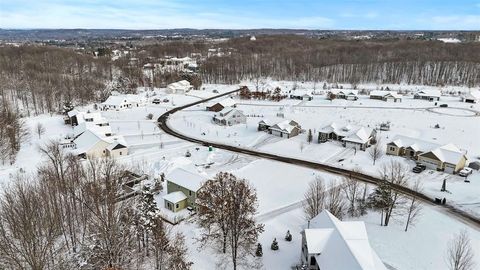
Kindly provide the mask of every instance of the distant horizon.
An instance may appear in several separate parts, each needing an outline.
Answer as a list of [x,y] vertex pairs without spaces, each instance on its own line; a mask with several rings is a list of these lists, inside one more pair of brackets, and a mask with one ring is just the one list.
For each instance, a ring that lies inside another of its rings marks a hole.
[[179,28],[116,28],[31,28],[6,28],[0,27],[0,30],[18,30],[22,31],[37,30],[111,30],[134,31],[157,31],[180,30],[184,30],[205,31],[209,30],[222,31],[248,31],[271,30],[277,30],[300,31],[346,31],[369,32],[369,31],[376,32],[388,31],[393,32],[480,32],[480,30],[473,30],[451,29],[438,29],[434,30],[424,29],[319,29],[286,28],[191,28],[187,27]]
[[280,0],[246,0],[242,1],[222,0],[91,0],[17,0],[0,3],[0,29],[89,29],[146,30],[175,29],[224,29],[235,30],[258,29],[280,29],[349,31],[475,31],[480,30],[480,0],[460,0],[456,1],[438,0],[407,0],[399,1],[377,0],[330,0],[316,1],[300,0],[296,1]]

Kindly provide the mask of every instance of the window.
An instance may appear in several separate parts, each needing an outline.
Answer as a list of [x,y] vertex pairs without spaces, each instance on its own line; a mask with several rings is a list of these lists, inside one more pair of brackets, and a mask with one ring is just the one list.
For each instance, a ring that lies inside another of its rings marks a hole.
[[316,265],[316,260],[314,256],[311,256],[310,259],[310,265]]
[[192,191],[189,191],[189,196],[192,196]]
[[391,151],[395,151],[395,147],[392,147],[391,145],[390,150]]
[[122,155],[122,152],[120,150],[119,154]]
[[179,208],[179,204],[177,202],[176,206],[177,210]]

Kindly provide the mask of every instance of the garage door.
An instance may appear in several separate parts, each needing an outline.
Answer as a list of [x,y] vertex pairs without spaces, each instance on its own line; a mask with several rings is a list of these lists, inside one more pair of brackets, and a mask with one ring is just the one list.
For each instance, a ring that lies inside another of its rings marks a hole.
[[421,159],[423,160],[418,160],[423,164],[427,167],[427,168],[432,170],[436,170],[438,166],[437,165],[436,163],[425,160]]
[[348,148],[354,148],[358,150],[360,149],[360,145],[358,144],[353,143],[349,142],[346,142],[345,147]]
[[453,174],[455,169],[454,167],[446,166],[445,167],[445,172],[448,173]]

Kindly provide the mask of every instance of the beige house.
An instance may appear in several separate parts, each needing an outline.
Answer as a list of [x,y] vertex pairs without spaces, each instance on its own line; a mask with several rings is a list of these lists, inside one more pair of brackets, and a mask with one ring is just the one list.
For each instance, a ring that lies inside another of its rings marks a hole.
[[467,160],[466,155],[456,146],[452,144],[441,145],[405,136],[397,136],[394,140],[387,144],[386,154],[390,155],[401,156],[413,159],[424,165],[429,169],[441,171],[454,174],[456,173],[465,167]]
[[128,155],[128,148],[122,136],[113,136],[105,137],[99,134],[92,130],[87,130],[75,139],[73,141],[75,148],[72,153],[80,157],[84,158],[95,157],[93,158],[108,157],[116,157]]
[[370,91],[370,99],[375,99],[384,101],[389,102],[400,102],[402,101],[402,97],[395,91],[388,91],[380,90]]
[[447,173],[455,174],[464,168],[466,164],[467,158],[464,153],[453,144],[448,144],[422,154],[418,155],[418,161],[425,165],[428,168],[434,170],[443,171]]
[[188,171],[182,168],[177,168],[172,171],[166,176],[167,184],[167,194],[164,198],[166,208],[174,212],[177,212],[186,208],[191,207],[194,211],[196,208],[196,194],[203,184],[207,179],[206,177],[198,173],[194,172]]
[[417,160],[419,155],[432,149],[436,148],[440,146],[439,144],[429,142],[414,138],[405,136],[401,136],[399,135],[394,138],[391,142],[387,143],[387,147],[386,152],[389,155],[400,156],[409,158]]
[[284,120],[275,124],[271,125],[269,125],[263,120],[259,122],[259,130],[263,130],[267,129],[269,134],[280,137],[285,138],[289,138],[297,136],[300,132],[301,130],[301,126],[296,122],[292,120]]

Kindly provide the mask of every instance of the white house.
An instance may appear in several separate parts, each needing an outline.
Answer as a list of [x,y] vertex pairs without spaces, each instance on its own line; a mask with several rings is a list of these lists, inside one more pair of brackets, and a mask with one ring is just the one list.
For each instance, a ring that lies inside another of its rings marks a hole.
[[388,270],[370,244],[365,225],[363,221],[341,221],[325,209],[321,213],[308,222],[308,227],[302,233],[302,253],[301,255],[303,264],[307,265],[309,270]]
[[427,90],[423,90],[417,91],[414,95],[414,99],[421,99],[431,101],[439,101],[441,96],[441,92],[438,90],[433,90],[429,89]]
[[467,103],[476,103],[480,101],[480,91],[478,90],[473,90],[467,93],[462,96],[462,100]]
[[344,89],[332,89],[328,91],[327,96],[328,97],[333,97],[339,99],[354,100],[358,100],[358,90]]
[[227,107],[217,113],[213,118],[214,123],[221,125],[230,126],[238,124],[246,124],[246,117],[243,113],[243,111],[231,107]]
[[423,164],[428,168],[434,170],[443,171],[447,173],[455,174],[464,168],[467,162],[467,158],[465,154],[456,146],[452,144],[448,144],[434,149],[428,152],[423,153],[418,156],[418,161]]
[[101,109],[104,110],[120,110],[130,108],[132,108],[132,105],[130,101],[124,96],[111,96],[107,98],[107,100],[102,103],[101,104]]
[[397,102],[401,102],[402,100],[402,96],[400,95],[395,91],[388,91],[376,90],[370,92],[370,99],[375,99],[379,100]]
[[177,94],[183,94],[193,89],[193,86],[186,80],[180,80],[182,81],[175,82],[168,85],[166,91],[168,92],[166,93]]

